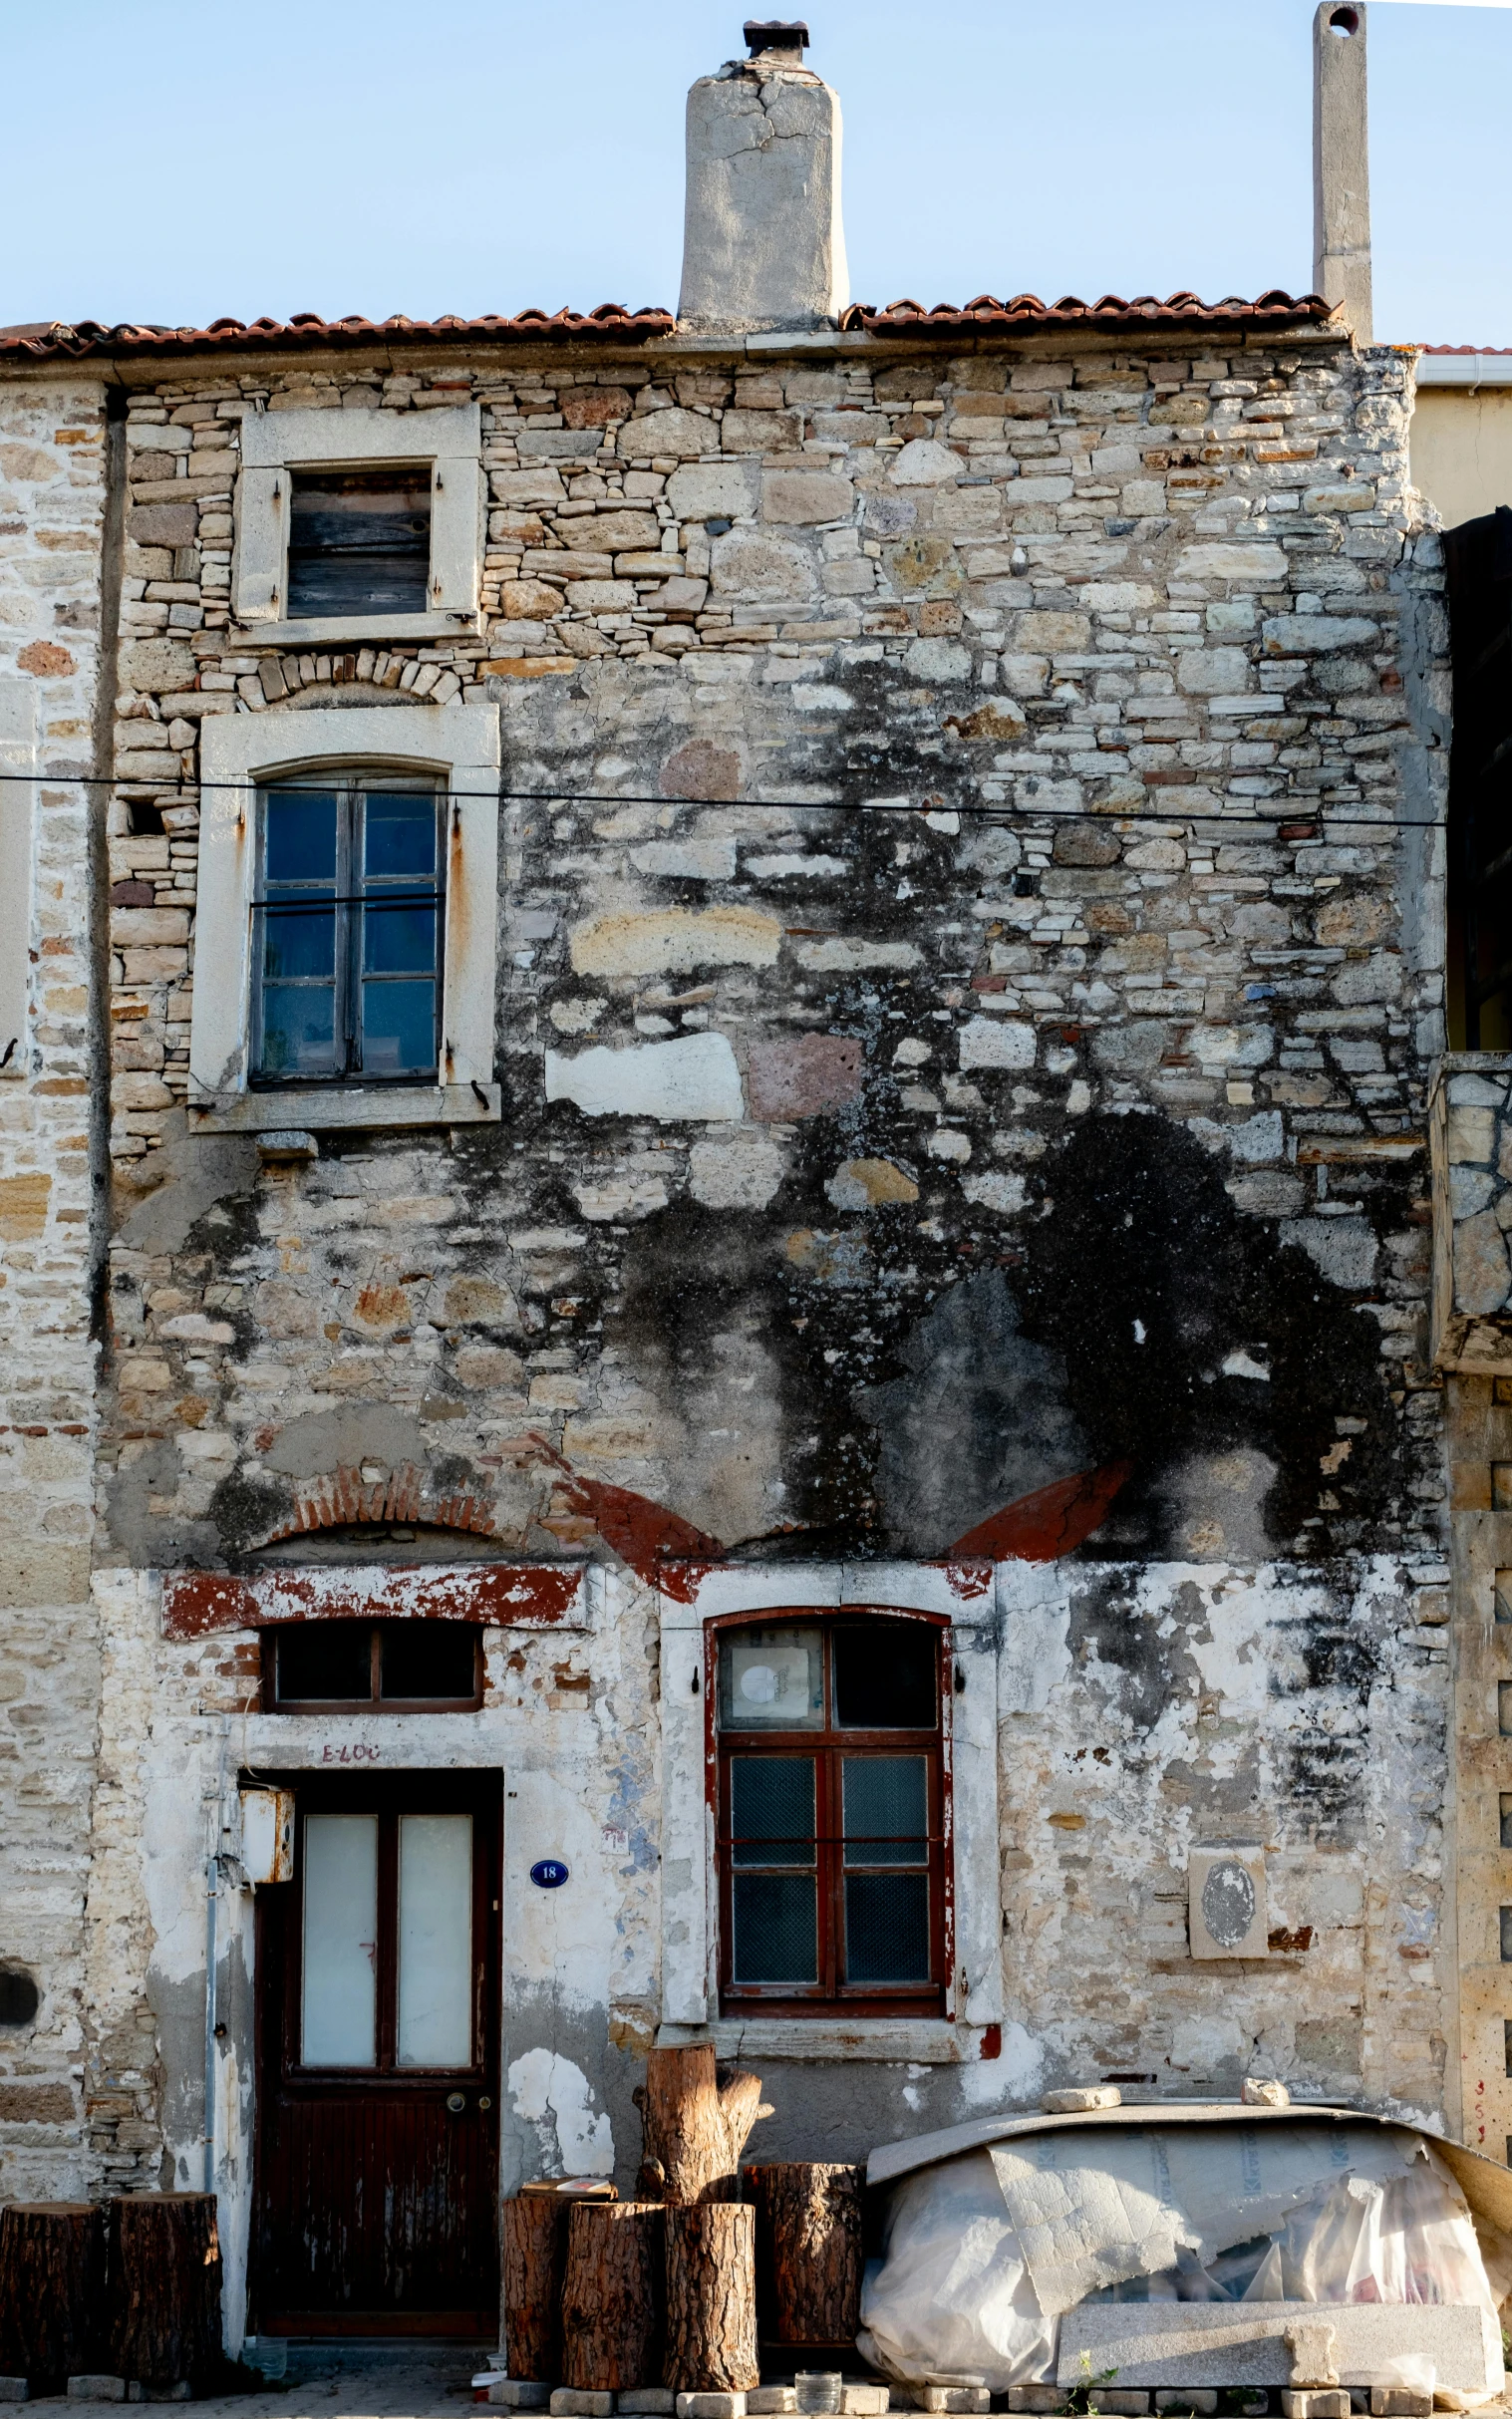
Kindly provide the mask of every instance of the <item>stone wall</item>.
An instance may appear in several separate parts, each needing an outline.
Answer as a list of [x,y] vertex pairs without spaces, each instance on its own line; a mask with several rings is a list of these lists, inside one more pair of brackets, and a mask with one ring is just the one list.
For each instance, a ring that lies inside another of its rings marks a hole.
[[[1311,2092],[1454,2114],[1452,1922],[1441,1899],[1447,1681],[1438,1387],[1428,1360],[1425,1069],[1442,1041],[1441,809],[1448,700],[1437,547],[1404,481],[1410,365],[1309,333],[1256,341],[835,340],[831,354],[723,358],[717,347],[127,366],[128,501],[112,857],[115,1218],[98,1587],[109,1671],[90,1935],[97,2118],[92,2179],[193,2181],[202,2112],[203,1862],[234,1768],[314,1756],[309,1725],[252,1711],[253,1631],[187,1650],[160,1637],[155,1573],[487,1555],[614,1566],[658,1536],[794,1584],[789,1564],[934,1563],[1018,1498],[1078,1471],[1132,1466],[1080,1555],[1028,1584],[983,1646],[998,1671],[1003,2024],[966,2026],[940,2063],[774,2060],[765,2156],[827,2155],[1108,2072],[1153,2091],[1227,2089],[1255,2062]],[[187,1051],[195,957],[198,732],[206,714],[267,717],[270,749],[296,760],[304,709],[456,700],[497,710],[503,741],[497,1126],[324,1133],[314,1162],[264,1164],[250,1136],[189,1128]],[[505,2173],[636,2160],[628,2084],[660,2009],[660,1647],[654,1609],[622,1573],[580,1640],[492,1635],[486,1712],[384,1729],[397,1753],[496,1763],[580,1796],[584,1929],[559,1972],[511,1854]],[[260,408],[417,411],[479,401],[489,489],[483,620],[474,638],[293,654],[230,621],[232,510],[241,417]],[[1194,1963],[1185,1940],[1187,1850],[1227,1838],[1266,1849],[1274,1940],[1254,1968]],[[250,1932],[227,1943],[220,2148],[233,2265],[246,2206]],[[645,1835],[624,1873],[625,1804]]]
[[98,381],[38,379],[0,388],[0,822],[5,836],[0,941],[19,1030],[0,1043],[0,1964],[32,1975],[42,1994],[35,2021],[0,2025],[0,2199],[80,2190],[87,2172],[81,2148],[80,2089],[86,2046],[82,1933],[98,1705],[98,1640],[90,1606],[96,1359],[92,1330],[94,1191],[91,1178],[91,1078],[99,1064],[91,964],[95,927],[90,830],[104,819],[103,795],[67,777],[95,770],[106,494],[104,394]]

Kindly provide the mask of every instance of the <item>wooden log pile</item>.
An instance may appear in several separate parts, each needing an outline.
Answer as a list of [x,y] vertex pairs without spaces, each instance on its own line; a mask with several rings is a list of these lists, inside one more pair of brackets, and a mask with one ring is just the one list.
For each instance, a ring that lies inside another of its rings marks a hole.
[[641,2102],[646,2140],[637,2202],[584,2204],[537,2189],[503,2205],[505,2339],[510,2377],[589,2391],[626,2391],[656,2385],[682,2392],[744,2392],[758,2386],[757,2277],[767,2334],[782,2345],[831,2348],[852,2343],[858,2323],[862,2266],[860,2171],[832,2165],[783,2164],[750,2169],[744,2193],[740,2158],[753,2124],[766,2113],[759,2077],[737,2069],[720,2076],[712,2045],[651,2051]]
[[104,2207],[76,2204],[13,2205],[0,2212],[0,2374],[26,2377],[31,2395],[62,2395],[71,2375],[108,2373],[155,2390],[185,2385],[196,2395],[209,2391],[224,2369],[221,2324],[221,2264],[213,2195],[151,2194],[115,2199]]

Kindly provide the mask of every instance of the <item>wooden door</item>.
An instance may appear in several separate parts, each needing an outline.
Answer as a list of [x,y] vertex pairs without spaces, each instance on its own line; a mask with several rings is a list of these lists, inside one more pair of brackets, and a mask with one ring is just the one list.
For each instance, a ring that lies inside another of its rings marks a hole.
[[500,1776],[414,1773],[379,1777],[296,1776],[295,1880],[258,1893],[259,2118],[252,2297],[259,2332],[494,2336],[498,2310],[497,2203]]

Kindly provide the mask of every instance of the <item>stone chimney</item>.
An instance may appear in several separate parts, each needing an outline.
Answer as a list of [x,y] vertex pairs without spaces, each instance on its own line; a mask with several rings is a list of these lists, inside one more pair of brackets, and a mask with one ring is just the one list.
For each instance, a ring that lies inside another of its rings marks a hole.
[[1365,5],[1337,5],[1334,0],[1322,0],[1314,19],[1314,289],[1343,310],[1360,344],[1372,343],[1372,324]]
[[834,321],[849,300],[840,197],[841,117],[837,95],[802,64],[809,33],[804,24],[752,22],[744,27],[750,55],[695,83],[688,98],[685,244],[679,318],[690,328],[708,330],[804,329]]

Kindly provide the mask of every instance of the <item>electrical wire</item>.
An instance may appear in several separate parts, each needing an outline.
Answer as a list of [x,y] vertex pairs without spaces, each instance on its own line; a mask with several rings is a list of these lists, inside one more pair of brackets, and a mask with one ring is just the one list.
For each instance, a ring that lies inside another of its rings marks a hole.
[[[751,797],[727,800],[698,800],[653,793],[598,792],[564,788],[427,791],[449,802],[530,803],[551,806],[586,804],[605,807],[642,805],[673,809],[694,804],[706,811],[723,806],[746,811],[792,814],[829,813],[865,816],[900,814],[929,816],[952,815],[997,822],[1218,823],[1244,828],[1281,822],[1314,825],[1308,839],[1325,839],[1324,825],[1378,827],[1383,830],[1447,829],[1443,816],[1416,817],[1328,804],[1306,810],[1299,804],[1237,810],[1230,805],[1209,808],[1038,807],[991,801],[975,805],[932,793],[915,800],[894,795],[862,799],[791,799]],[[0,772],[0,782],[139,788],[147,785],[105,774]],[[190,804],[202,793],[228,792],[251,795],[258,783],[190,782],[181,803]]]

